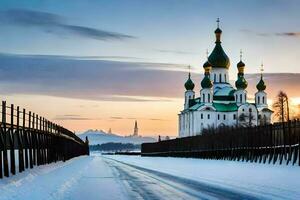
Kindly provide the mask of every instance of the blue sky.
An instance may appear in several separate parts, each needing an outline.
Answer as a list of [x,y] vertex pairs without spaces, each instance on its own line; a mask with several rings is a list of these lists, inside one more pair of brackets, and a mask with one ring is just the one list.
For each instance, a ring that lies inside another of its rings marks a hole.
[[[187,65],[192,65],[193,78],[198,92],[203,72],[202,66],[206,59],[206,50],[211,51],[214,47],[216,20],[219,16],[221,21],[220,26],[223,31],[222,44],[225,51],[231,60],[230,79],[234,81],[237,71],[236,64],[239,60],[239,51],[243,49],[243,60],[246,64],[246,71],[249,84],[248,91],[250,97],[255,91],[255,85],[259,78],[258,72],[261,62],[264,62],[269,97],[273,98],[279,89],[284,89],[300,101],[299,84],[291,87],[298,79],[300,75],[281,75],[269,73],[300,73],[299,62],[300,46],[300,1],[268,0],[237,1],[171,0],[74,0],[70,1],[56,0],[1,0],[0,8],[0,94],[3,98],[30,108],[74,130],[83,130],[89,128],[107,129],[112,128],[120,133],[131,134],[133,119],[138,119],[141,124],[141,131],[149,135],[158,133],[176,135],[177,114],[182,107],[184,89],[183,85],[187,74]],[[60,116],[77,116],[69,119]],[[76,120],[83,119],[79,125]],[[45,101],[49,106],[44,106]]]
[[[239,57],[239,50],[243,48],[245,61],[250,67],[249,72],[257,72],[259,64],[264,60],[266,67],[266,71],[285,71],[284,63],[288,64],[291,71],[299,72],[299,68],[285,62],[296,60],[299,53],[299,34],[291,35],[279,35],[283,33],[299,33],[299,1],[281,1],[277,0],[257,1],[205,1],[195,0],[179,1],[174,0],[156,1],[138,1],[132,0],[108,1],[81,1],[77,0],[71,1],[41,0],[31,1],[10,1],[1,1],[1,13],[12,10],[18,12],[26,11],[39,12],[43,14],[52,14],[59,18],[59,23],[66,25],[77,26],[117,33],[133,37],[118,39],[114,38],[106,40],[98,39],[88,35],[80,35],[70,31],[56,30],[51,25],[23,24],[10,20],[1,23],[0,44],[0,52],[8,53],[58,55],[89,56],[114,56],[131,57],[126,60],[171,63],[190,64],[196,67],[202,64],[205,60],[205,51],[213,48],[215,21],[217,17],[221,17],[221,27],[223,31],[223,44],[226,51],[231,58],[233,66],[237,61]],[[275,63],[273,56],[280,57]]]

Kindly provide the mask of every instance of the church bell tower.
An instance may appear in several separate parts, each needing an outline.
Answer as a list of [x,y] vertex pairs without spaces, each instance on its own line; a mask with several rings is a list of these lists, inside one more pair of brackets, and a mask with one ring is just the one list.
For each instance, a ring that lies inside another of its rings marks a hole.
[[138,135],[138,130],[137,121],[135,121],[134,131],[133,136],[137,137]]

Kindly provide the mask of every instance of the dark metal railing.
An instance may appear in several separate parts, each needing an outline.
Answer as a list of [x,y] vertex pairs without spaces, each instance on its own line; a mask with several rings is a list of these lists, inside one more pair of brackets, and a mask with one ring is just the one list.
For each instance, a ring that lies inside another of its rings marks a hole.
[[16,174],[16,162],[18,167],[19,172],[21,172],[28,168],[32,168],[35,166],[46,164],[59,161],[65,161],[74,157],[82,155],[88,155],[89,151],[88,140],[83,141],[72,132],[30,111],[28,112],[24,109],[20,110],[19,106],[15,107],[12,103],[9,107],[4,100],[1,107],[0,136],[0,178],[3,178],[3,175],[7,177]]
[[253,127],[243,128],[226,127],[215,130],[212,129],[201,135],[162,141],[154,143],[144,143],[141,147],[141,152],[142,156],[163,156],[186,157],[191,157],[207,159],[217,159],[241,161],[264,163],[275,163],[298,164],[300,167],[300,123],[298,119],[293,121],[285,122]]

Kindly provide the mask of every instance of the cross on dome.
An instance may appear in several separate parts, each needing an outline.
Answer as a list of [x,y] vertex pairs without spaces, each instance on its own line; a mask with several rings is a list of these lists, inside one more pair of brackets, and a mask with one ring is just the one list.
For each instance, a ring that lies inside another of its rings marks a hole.
[[262,62],[261,65],[260,70],[261,74],[262,74],[264,70],[264,66]]
[[189,75],[190,77],[191,66],[189,65],[187,67],[188,69]]
[[242,49],[240,49],[240,61],[242,61],[242,56],[243,54]]

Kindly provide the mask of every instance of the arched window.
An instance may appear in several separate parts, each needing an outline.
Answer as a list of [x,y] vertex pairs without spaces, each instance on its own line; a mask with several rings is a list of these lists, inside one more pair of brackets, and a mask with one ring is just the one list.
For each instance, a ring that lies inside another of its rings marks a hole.
[[252,111],[252,109],[250,107],[249,110],[250,114]]
[[240,102],[242,102],[242,94],[240,94]]
[[218,113],[218,121],[220,119],[220,115]]
[[203,94],[203,102],[205,102],[205,94]]
[[210,102],[210,94],[208,94],[208,102]]
[[201,112],[201,119],[203,119],[203,114]]
[[260,96],[258,96],[257,101],[258,99],[258,104],[260,104]]
[[236,117],[236,114],[233,114],[233,118],[235,121]]
[[219,82],[222,82],[222,74],[219,74]]
[[216,74],[214,74],[214,82],[216,82]]
[[207,118],[210,119],[210,114],[209,115],[208,113]]
[[262,103],[265,104],[265,97],[263,95],[262,99]]
[[223,118],[225,121],[226,119],[226,115],[224,113]]
[[224,76],[225,82],[227,82],[227,78],[225,73]]

